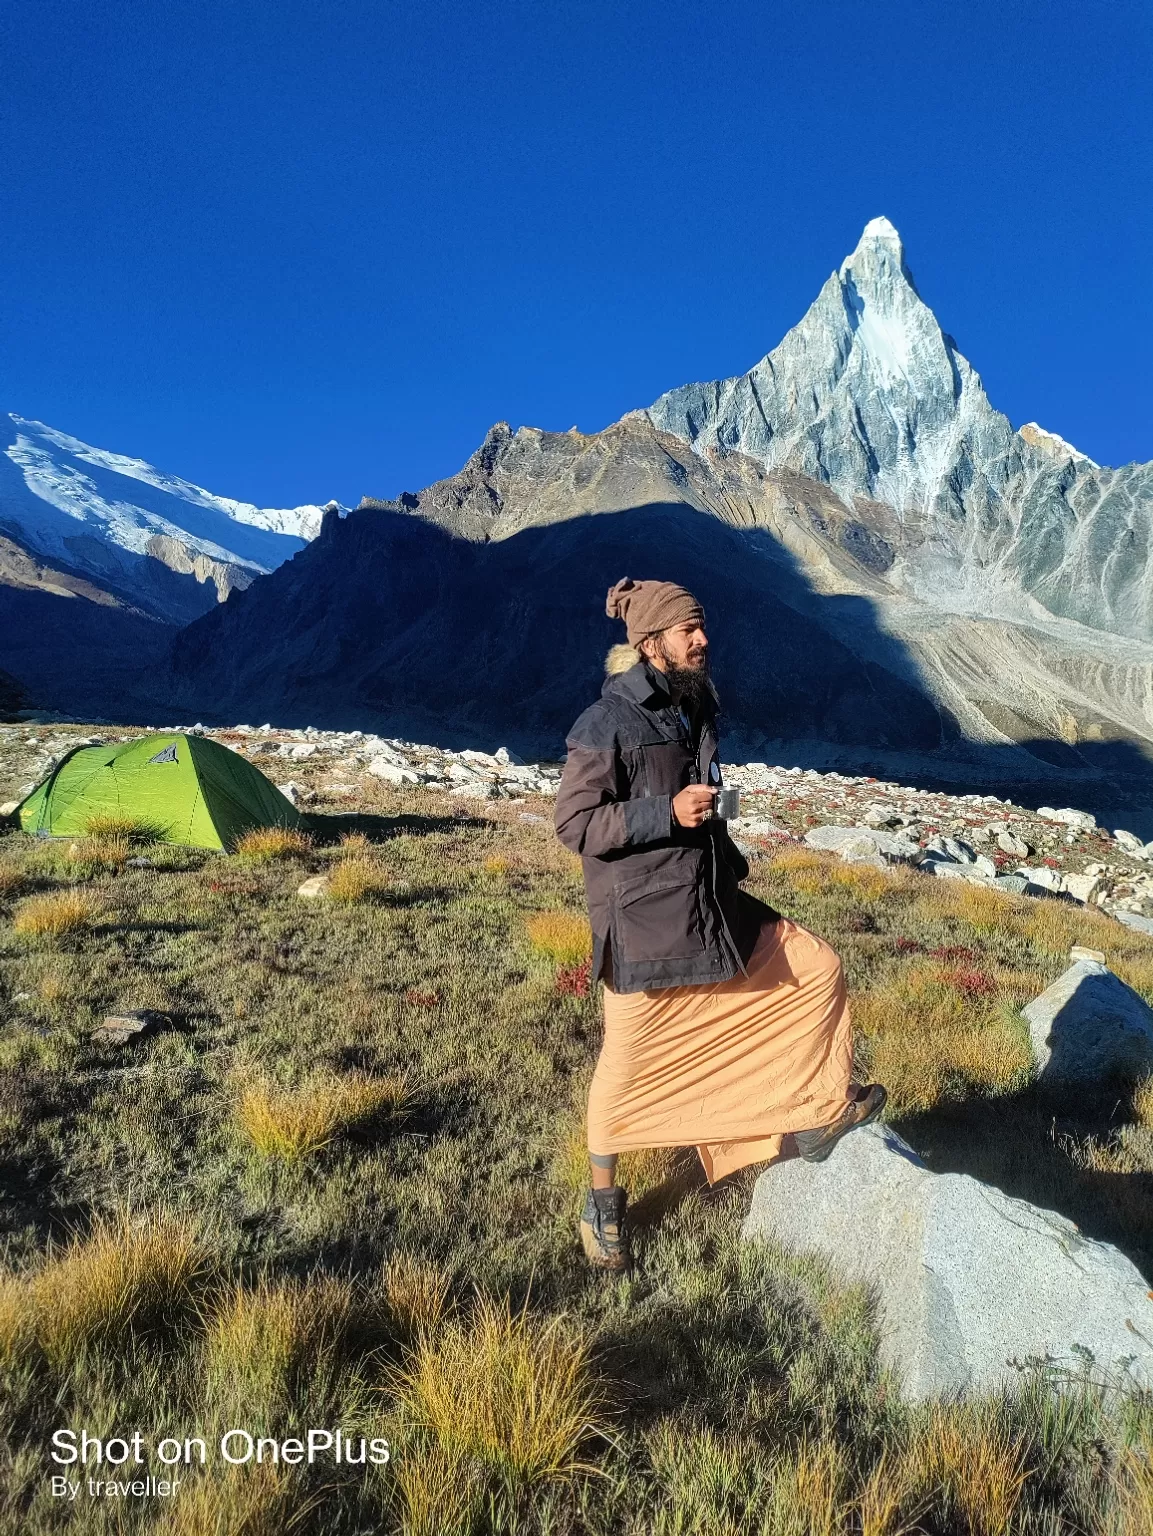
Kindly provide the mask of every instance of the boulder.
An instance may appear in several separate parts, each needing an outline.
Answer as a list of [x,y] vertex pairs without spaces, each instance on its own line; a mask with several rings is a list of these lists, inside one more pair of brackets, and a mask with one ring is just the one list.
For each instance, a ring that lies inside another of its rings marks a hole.
[[1088,904],[1101,889],[1101,879],[1096,875],[1086,872],[1081,874],[1072,873],[1066,874],[1063,878],[1061,889],[1082,904]]
[[728,821],[730,833],[736,833],[745,837],[768,838],[783,841],[792,841],[792,835],[788,830],[765,818],[747,817],[742,816]]
[[820,850],[841,853],[845,847],[853,847],[853,858],[865,857],[893,862],[911,861],[918,853],[918,846],[908,837],[863,826],[844,826],[824,825],[811,828],[803,835],[806,845]]
[[1117,1075],[1142,1076],[1153,1071],[1153,1009],[1133,990],[1103,964],[1089,959],[1076,959],[1058,979],[1021,1011],[1029,1027],[1041,1079],[1054,1081],[1103,1080]]
[[1004,852],[1014,857],[1021,858],[1027,857],[1031,850],[1027,842],[1006,828],[997,833],[996,840],[998,847]]
[[123,1045],[148,1036],[171,1023],[170,1016],[155,1010],[142,1009],[125,1011],[106,1016],[102,1023],[92,1031],[91,1039],[117,1045]]
[[300,790],[298,785],[293,781],[289,781],[285,783],[276,785],[276,787],[283,796],[294,806],[298,805],[300,800]]
[[1037,809],[1037,816],[1083,831],[1093,831],[1096,827],[1095,817],[1089,813],[1071,808],[1057,809],[1043,805]]
[[327,895],[329,887],[329,876],[325,874],[319,874],[308,878],[297,887],[297,896],[307,899],[323,898]]
[[382,756],[377,756],[370,761],[367,767],[368,772],[395,785],[420,783],[420,777],[417,772],[407,767],[399,765]]
[[1114,830],[1113,837],[1121,848],[1136,858],[1143,859],[1147,857],[1146,846],[1142,840],[1130,831],[1118,828]]
[[926,855],[948,860],[961,864],[973,864],[977,858],[976,850],[965,841],[943,836],[936,836],[927,842],[924,850]]
[[1153,919],[1137,913],[1114,908],[1110,910],[1110,915],[1123,924],[1133,930],[1146,934],[1153,935]]
[[1072,1222],[962,1174],[931,1174],[903,1140],[886,1127],[871,1126],[846,1135],[825,1163],[779,1162],[759,1177],[742,1234],[744,1240],[769,1239],[795,1250],[818,1252],[842,1281],[869,1285],[876,1301],[881,1360],[897,1374],[909,1399],[991,1390],[1016,1378],[1015,1362],[1041,1358],[1077,1370],[1089,1352],[1098,1369],[1146,1388],[1153,1386],[1153,1300],[1139,1270],[1113,1246],[1085,1238]]

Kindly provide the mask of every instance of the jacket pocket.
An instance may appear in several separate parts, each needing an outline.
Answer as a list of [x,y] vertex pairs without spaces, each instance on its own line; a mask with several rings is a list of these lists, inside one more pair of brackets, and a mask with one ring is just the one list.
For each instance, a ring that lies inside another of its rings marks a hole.
[[643,876],[618,885],[616,893],[616,915],[617,941],[624,959],[633,963],[700,956],[706,947],[701,912],[699,873],[691,868]]

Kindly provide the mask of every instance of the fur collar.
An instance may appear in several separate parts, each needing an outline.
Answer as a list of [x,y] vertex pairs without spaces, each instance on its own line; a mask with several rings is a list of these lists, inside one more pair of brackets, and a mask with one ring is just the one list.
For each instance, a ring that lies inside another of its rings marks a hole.
[[630,645],[623,643],[612,646],[605,659],[605,670],[606,676],[615,676],[627,671],[643,660],[642,655],[637,649]]

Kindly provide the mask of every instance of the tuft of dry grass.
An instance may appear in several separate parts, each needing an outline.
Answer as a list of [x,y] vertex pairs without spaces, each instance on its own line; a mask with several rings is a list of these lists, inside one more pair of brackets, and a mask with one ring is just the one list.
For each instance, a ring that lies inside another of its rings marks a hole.
[[398,1077],[375,1077],[359,1074],[343,1078],[318,1078],[298,1089],[286,1089],[264,1082],[252,1084],[242,1093],[237,1112],[239,1122],[258,1151],[264,1156],[296,1161],[318,1152],[339,1135],[384,1113],[399,1114],[407,1103],[408,1093],[404,1080]]
[[585,1439],[605,1432],[603,1391],[591,1372],[589,1343],[557,1316],[544,1322],[526,1310],[513,1313],[508,1302],[481,1298],[468,1319],[452,1322],[435,1336],[421,1336],[408,1367],[395,1381],[399,1398],[410,1419],[430,1434],[443,1451],[472,1456],[511,1475],[523,1487],[548,1477],[566,1477],[578,1470],[577,1453]]
[[87,837],[69,846],[68,855],[69,860],[79,865],[86,865],[109,870],[123,868],[133,851],[133,844],[124,836],[106,834]]
[[216,1470],[182,1481],[178,1496],[170,1501],[172,1508],[164,1514],[165,1529],[172,1536],[289,1536],[307,1526],[321,1499],[318,1493],[302,1495],[299,1476],[294,1476],[291,1470],[266,1461]]
[[84,822],[84,831],[90,839],[112,839],[125,841],[131,844],[145,845],[157,842],[162,838],[164,829],[137,817],[119,813],[109,813],[91,816]]
[[853,1022],[867,1042],[871,1075],[884,1082],[890,1094],[890,1115],[925,1112],[959,1088],[997,1093],[1020,1087],[1033,1069],[1033,1055],[1025,1028],[1014,1011],[1015,1003],[1041,989],[1045,981],[1031,973],[989,972],[910,963],[893,978],[852,997]]
[[254,828],[241,836],[235,843],[234,852],[249,862],[261,863],[284,858],[297,858],[305,856],[310,852],[312,845],[311,839],[300,831],[283,827]]
[[189,1221],[161,1216],[136,1222],[124,1216],[99,1223],[86,1238],[78,1239],[40,1271],[6,1284],[0,1309],[0,1334],[11,1348],[36,1344],[53,1366],[66,1369],[88,1348],[104,1345],[120,1346],[129,1335],[166,1326],[190,1309],[210,1272],[209,1258]]
[[353,832],[345,834],[340,838],[338,848],[338,858],[357,858],[369,856],[373,846],[371,841],[365,834]]
[[1153,1536],[1153,1445],[1143,1447],[1129,1446],[1119,1459],[1114,1471],[1114,1481],[1117,1520],[1110,1536]]
[[16,932],[30,936],[58,937],[88,928],[95,922],[100,910],[99,903],[89,893],[73,890],[65,890],[29,897],[20,904],[13,919],[13,927]]
[[0,900],[8,899],[20,889],[24,882],[24,877],[21,871],[9,865],[0,864]]
[[403,1335],[410,1340],[432,1332],[441,1324],[447,1312],[451,1280],[445,1271],[414,1253],[403,1252],[393,1256],[386,1265],[383,1274],[383,1287],[389,1313]]
[[482,866],[483,872],[494,878],[504,878],[513,867],[508,859],[499,855],[493,855],[484,859]]
[[1149,1131],[1153,1131],[1153,1076],[1149,1076],[1134,1086],[1131,1097],[1131,1111],[1134,1122]]
[[1004,1536],[1010,1529],[1022,1497],[1028,1474],[1026,1444],[1014,1439],[1003,1423],[991,1418],[977,1406],[961,1404],[934,1404],[905,1447],[903,1475],[909,1486],[942,1502],[973,1536]]
[[436,1446],[412,1446],[389,1467],[402,1512],[401,1536],[460,1536],[474,1529],[474,1514],[481,1492],[472,1476],[468,1458],[462,1452]]
[[845,1529],[847,1469],[844,1452],[838,1442],[830,1438],[805,1439],[798,1447],[782,1456],[774,1467],[767,1529],[793,1536],[840,1536]]
[[328,895],[331,900],[348,904],[355,904],[372,899],[388,889],[389,879],[385,872],[362,857],[348,857],[337,863],[329,878]]
[[235,1284],[216,1305],[208,1320],[204,1357],[209,1394],[220,1406],[238,1413],[268,1415],[289,1407],[294,1374],[306,1366],[313,1373],[336,1364],[356,1316],[355,1292],[347,1282],[333,1277],[315,1277],[304,1283],[274,1284],[264,1278],[252,1290]]
[[592,944],[591,928],[586,917],[563,911],[547,911],[531,914],[526,920],[526,929],[531,944],[538,951],[562,966],[573,966],[591,956]]

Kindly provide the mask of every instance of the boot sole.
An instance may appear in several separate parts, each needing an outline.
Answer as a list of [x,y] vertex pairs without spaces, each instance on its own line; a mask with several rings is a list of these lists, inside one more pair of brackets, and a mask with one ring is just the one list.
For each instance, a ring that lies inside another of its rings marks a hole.
[[887,1094],[882,1086],[879,1098],[868,1114],[840,1131],[817,1150],[807,1154],[798,1147],[798,1151],[802,1159],[810,1163],[818,1163],[826,1161],[842,1138],[855,1130],[874,1122],[882,1112],[887,1102]]

